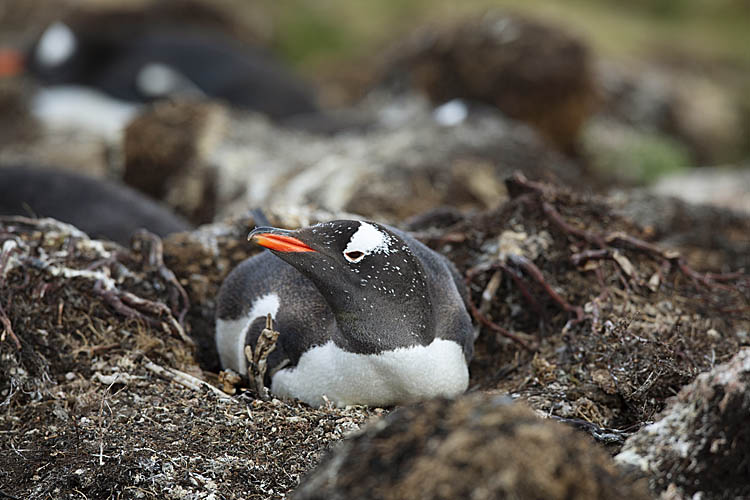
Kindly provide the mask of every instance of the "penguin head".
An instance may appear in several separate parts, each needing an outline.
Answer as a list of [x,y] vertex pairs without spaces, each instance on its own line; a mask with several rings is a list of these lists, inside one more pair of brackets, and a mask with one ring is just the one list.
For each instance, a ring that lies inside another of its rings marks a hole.
[[400,276],[415,259],[405,242],[386,227],[373,222],[349,220],[338,220],[323,223],[293,231],[269,227],[258,227],[249,234],[248,239],[253,241],[266,248],[314,280],[318,277],[326,285],[334,286],[349,282],[353,284],[361,285],[363,276],[382,276],[379,281],[387,281],[390,270],[402,271]]
[[81,42],[78,36],[69,25],[61,21],[56,21],[46,28],[32,48],[29,57],[29,68],[40,78],[50,83],[67,82],[74,80],[76,74],[82,70],[81,66],[83,62],[81,58]]
[[421,263],[409,246],[399,235],[385,226],[374,222],[347,220],[338,220],[291,231],[268,227],[255,228],[247,238],[266,248],[280,258],[293,266],[315,283],[318,289],[331,306],[339,321],[351,323],[353,328],[359,320],[373,322],[373,316],[383,316],[377,320],[384,323],[392,319],[403,322],[405,317],[413,322],[411,329],[417,335],[428,326],[429,296],[424,270]]
[[62,21],[56,21],[47,27],[32,47],[27,57],[28,70],[45,84],[89,84],[91,79],[104,67],[110,64],[118,55],[120,49],[117,41],[113,38],[101,33],[86,33],[75,27]]

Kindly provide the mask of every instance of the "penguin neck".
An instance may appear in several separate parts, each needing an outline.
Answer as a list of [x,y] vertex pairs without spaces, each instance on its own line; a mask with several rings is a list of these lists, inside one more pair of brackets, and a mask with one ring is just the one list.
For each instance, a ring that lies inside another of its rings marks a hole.
[[333,311],[341,336],[343,347],[352,352],[365,353],[373,353],[417,345],[427,345],[432,341],[435,329],[430,300],[427,290],[419,291],[416,296],[407,297],[391,294],[368,292],[354,289],[354,293],[330,294],[327,300]]
[[294,255],[294,260],[289,259],[289,263],[295,266],[314,283],[323,298],[328,304],[335,318],[339,335],[334,340],[338,346],[350,352],[372,354],[418,345],[427,346],[434,340],[436,328],[434,316],[432,295],[422,264],[404,245],[403,252],[399,252],[388,262],[377,265],[363,263],[362,267],[337,273],[335,262],[325,262],[321,264],[317,255]]
[[353,352],[364,353],[374,353],[417,345],[428,345],[434,338],[435,322],[432,312],[432,299],[420,263],[415,260],[411,262],[413,273],[409,277],[394,273],[389,275],[381,271],[382,280],[374,279],[365,274],[359,283],[345,284],[339,282],[338,286],[319,288],[332,310],[341,336],[342,347]]

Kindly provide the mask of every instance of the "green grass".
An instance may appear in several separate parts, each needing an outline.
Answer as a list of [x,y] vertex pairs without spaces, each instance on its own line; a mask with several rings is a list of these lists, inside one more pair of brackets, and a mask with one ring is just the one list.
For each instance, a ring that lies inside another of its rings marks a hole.
[[289,0],[282,2],[266,2],[274,20],[278,48],[292,60],[304,68],[311,69],[321,62],[333,59],[346,59],[373,53],[418,25],[428,21],[443,21],[481,12],[494,7],[506,8],[555,22],[584,37],[597,51],[606,55],[641,58],[650,56],[659,51],[674,54],[689,54],[697,59],[717,60],[750,68],[750,4],[745,0],[633,0],[626,2],[619,0],[466,0],[459,2],[452,0],[385,0],[374,2],[351,0]]
[[688,169],[693,163],[690,153],[685,146],[676,140],[656,132],[649,132],[601,122],[588,123],[582,134],[582,146],[592,166],[596,169],[623,180],[640,184],[649,184],[666,175]]

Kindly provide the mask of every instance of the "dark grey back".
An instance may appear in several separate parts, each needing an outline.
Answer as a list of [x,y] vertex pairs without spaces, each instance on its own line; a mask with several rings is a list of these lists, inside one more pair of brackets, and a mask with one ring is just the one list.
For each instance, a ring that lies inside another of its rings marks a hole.
[[191,226],[164,206],[124,185],[75,173],[55,169],[23,166],[0,167],[0,215],[14,215],[50,217],[72,224],[94,238],[105,238],[127,246],[134,231],[143,228],[163,237],[171,233],[190,230]]

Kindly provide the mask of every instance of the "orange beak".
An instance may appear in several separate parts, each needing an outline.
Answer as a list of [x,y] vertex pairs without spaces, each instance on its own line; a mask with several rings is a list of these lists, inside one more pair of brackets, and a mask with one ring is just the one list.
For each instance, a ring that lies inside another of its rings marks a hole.
[[286,231],[273,228],[263,227],[254,229],[249,235],[247,239],[253,241],[262,246],[271,250],[282,252],[315,252],[315,250],[297,238],[284,234]]
[[11,49],[0,49],[0,77],[10,77],[18,75],[24,71],[25,65],[25,59],[22,53],[19,51]]

